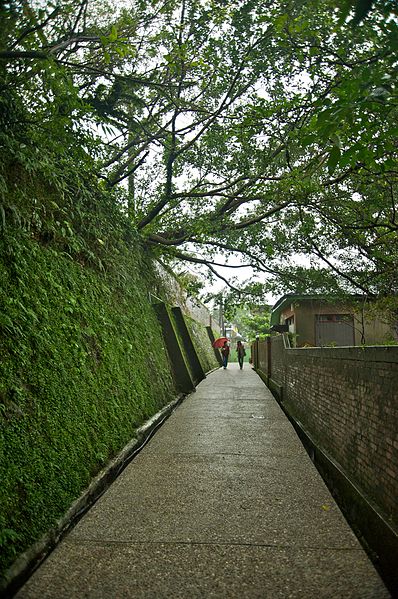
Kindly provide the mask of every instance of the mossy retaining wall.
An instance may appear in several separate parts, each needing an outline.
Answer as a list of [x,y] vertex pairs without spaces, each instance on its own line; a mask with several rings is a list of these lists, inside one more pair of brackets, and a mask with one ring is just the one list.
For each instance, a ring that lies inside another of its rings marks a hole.
[[211,345],[208,333],[204,326],[193,319],[185,316],[185,321],[199,358],[200,362],[204,372],[208,372],[220,365],[216,357],[214,350]]
[[[177,392],[162,330],[155,311],[149,300],[149,291],[154,286],[152,264],[137,247],[120,253],[113,269],[102,271],[81,265],[59,250],[39,244],[26,234],[13,232],[12,236],[5,234],[0,240],[0,436],[0,572],[4,572],[17,556],[35,542],[62,516],[93,478],[133,437],[137,427],[175,397]],[[190,329],[195,331],[195,347],[206,372],[216,365],[205,327],[190,321]]]

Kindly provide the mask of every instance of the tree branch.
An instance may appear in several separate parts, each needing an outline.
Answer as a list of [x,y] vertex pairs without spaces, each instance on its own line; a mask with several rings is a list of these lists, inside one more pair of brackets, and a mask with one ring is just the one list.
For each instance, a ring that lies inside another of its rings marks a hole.
[[52,57],[48,53],[41,51],[36,51],[32,50],[26,51],[14,50],[16,51],[0,51],[0,60],[15,60],[24,59],[22,60],[29,59],[48,60]]
[[[119,176],[116,179],[114,178],[108,181],[108,187],[113,187],[120,182],[133,174],[144,162],[149,154],[149,152],[146,152],[139,161],[134,167],[123,174]],[[133,161],[136,157],[136,156],[132,156],[131,161]],[[125,169],[128,163],[127,163],[123,166],[123,170]]]
[[22,40],[29,35],[29,34],[44,28],[48,23],[51,20],[59,14],[61,8],[57,7],[55,9],[43,22],[24,30],[14,43],[10,47],[10,51],[23,41]]
[[288,201],[280,204],[256,217],[250,218],[230,226],[232,229],[237,230],[241,229],[246,228],[263,220],[282,210],[292,203]]

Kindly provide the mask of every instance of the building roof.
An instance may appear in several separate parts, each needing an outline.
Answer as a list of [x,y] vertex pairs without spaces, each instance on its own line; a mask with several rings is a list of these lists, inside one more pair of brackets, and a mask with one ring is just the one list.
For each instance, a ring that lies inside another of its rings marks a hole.
[[345,297],[337,296],[328,296],[325,294],[286,294],[277,301],[272,308],[270,319],[270,325],[279,324],[280,315],[282,311],[294,301],[300,300],[304,300],[311,301],[309,300],[323,301],[329,303],[346,301],[350,298],[352,300],[357,300],[364,299],[364,295],[354,294]]
[[292,301],[300,299],[314,299],[317,297],[312,295],[300,294],[285,294],[276,302],[272,308],[270,318],[270,325],[279,324],[280,316],[282,310],[288,306]]

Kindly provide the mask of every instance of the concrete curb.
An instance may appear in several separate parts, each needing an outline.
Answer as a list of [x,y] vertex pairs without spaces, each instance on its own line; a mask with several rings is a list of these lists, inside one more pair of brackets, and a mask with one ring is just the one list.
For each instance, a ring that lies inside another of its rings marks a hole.
[[5,573],[0,582],[0,598],[5,599],[11,599],[19,589],[55,548],[64,537],[77,523],[83,515],[87,512],[109,487],[124,469],[141,450],[156,431],[165,421],[185,398],[186,394],[181,393],[177,397],[158,412],[136,430],[136,435],[121,451],[91,482],[87,488],[78,499],[74,501],[63,517],[40,539],[19,556]]
[[221,367],[222,366],[217,366],[206,373],[206,377],[210,374],[220,369]]

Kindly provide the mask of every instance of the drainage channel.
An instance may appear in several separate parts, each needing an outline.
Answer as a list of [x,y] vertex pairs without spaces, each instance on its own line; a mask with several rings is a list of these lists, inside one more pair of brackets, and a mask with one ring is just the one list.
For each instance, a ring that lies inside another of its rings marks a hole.
[[342,470],[338,464],[318,446],[299,421],[292,416],[274,392],[274,397],[293,426],[303,445],[353,531],[394,599],[398,597],[398,532],[380,512],[375,504],[368,500]]

